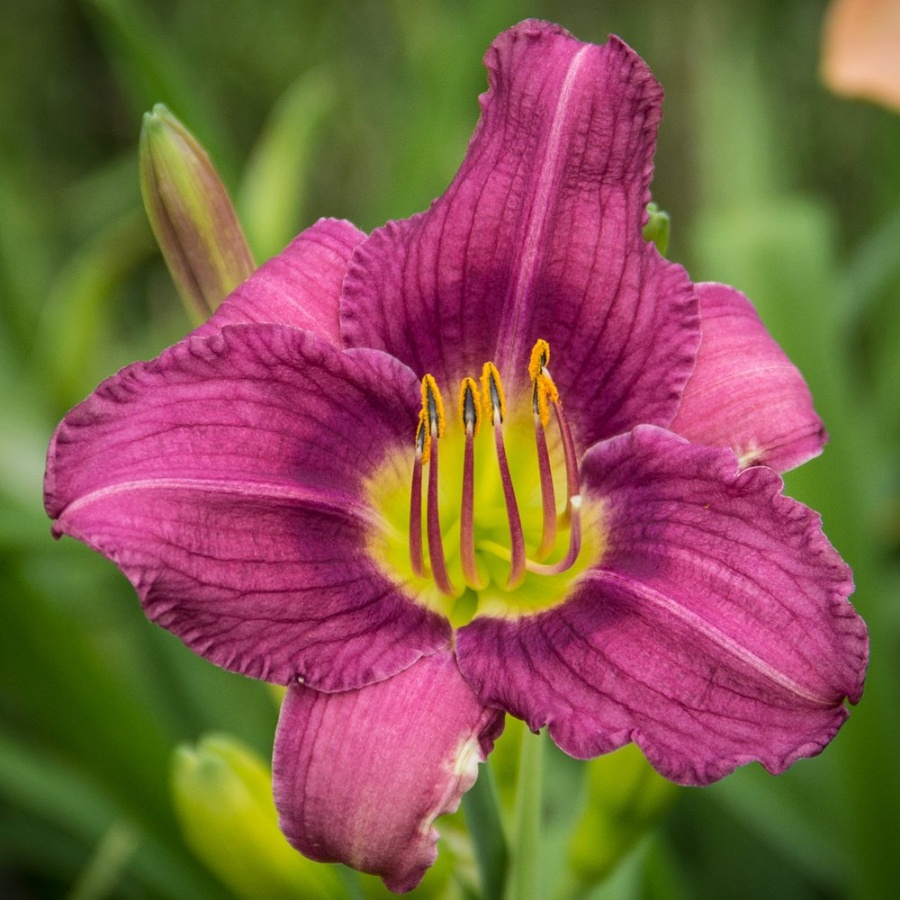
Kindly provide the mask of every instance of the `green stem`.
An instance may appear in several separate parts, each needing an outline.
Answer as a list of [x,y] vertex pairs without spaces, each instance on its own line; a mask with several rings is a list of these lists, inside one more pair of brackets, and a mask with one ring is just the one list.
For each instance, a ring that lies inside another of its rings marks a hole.
[[543,734],[533,735],[525,731],[522,737],[518,778],[511,864],[505,900],[533,900],[540,896],[537,880],[538,870],[538,852],[542,806],[542,771],[545,739]]
[[128,865],[140,842],[140,836],[136,829],[124,820],[120,820],[113,823],[99,841],[90,860],[68,895],[69,900],[101,900],[116,893],[124,871]]

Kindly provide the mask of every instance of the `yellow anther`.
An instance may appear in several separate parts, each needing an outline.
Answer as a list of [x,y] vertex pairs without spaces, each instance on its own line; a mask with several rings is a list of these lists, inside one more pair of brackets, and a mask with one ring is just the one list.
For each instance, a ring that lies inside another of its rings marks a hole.
[[475,436],[479,431],[482,417],[481,395],[476,381],[470,377],[462,379],[459,395],[459,416],[465,431]]
[[546,340],[540,339],[535,344],[532,351],[528,369],[531,380],[535,382],[542,373],[549,361],[550,355],[550,348],[549,344]]
[[482,402],[485,415],[490,418],[492,424],[496,425],[504,421],[506,413],[505,399],[499,372],[496,366],[491,362],[486,362],[483,367],[481,379],[482,397]]
[[430,431],[427,425],[427,420],[424,411],[420,411],[415,440],[416,444],[416,452],[422,464],[429,462],[431,453],[431,436]]
[[543,427],[548,427],[550,412],[550,404],[558,402],[559,398],[558,389],[550,376],[545,373],[540,373],[533,383],[533,405]]
[[422,410],[421,414],[427,424],[429,433],[433,437],[439,437],[443,436],[445,423],[443,402],[436,381],[432,375],[426,374],[422,380],[421,392],[422,396]]

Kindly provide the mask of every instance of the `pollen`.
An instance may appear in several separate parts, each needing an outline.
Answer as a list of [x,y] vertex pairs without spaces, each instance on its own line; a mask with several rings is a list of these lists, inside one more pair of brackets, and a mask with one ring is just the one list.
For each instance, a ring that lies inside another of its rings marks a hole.
[[550,357],[550,351],[549,342],[540,338],[535,344],[531,354],[529,365],[529,372],[532,382],[532,405],[534,414],[538,417],[542,426],[546,428],[549,424],[551,404],[557,404],[559,400],[558,391],[546,367]]
[[543,339],[539,339],[535,344],[532,350],[528,370],[531,379],[534,383],[543,372],[549,362],[550,354],[550,350],[549,343]]
[[495,426],[503,422],[506,415],[506,403],[499,371],[493,362],[486,362],[483,367],[481,379],[482,391],[482,401],[485,414]]
[[422,409],[421,416],[428,425],[428,430],[433,438],[443,436],[445,424],[443,401],[435,379],[432,375],[426,374],[422,380],[421,390],[422,400]]
[[473,378],[468,377],[462,380],[460,387],[458,408],[460,420],[466,433],[475,436],[479,433],[482,416],[482,400],[478,385]]
[[424,410],[420,411],[415,439],[417,458],[420,464],[424,464],[430,461],[431,441],[431,436]]
[[533,382],[533,411],[538,417],[542,426],[546,428],[549,424],[551,404],[557,404],[559,400],[559,395],[555,384],[546,371],[541,371]]

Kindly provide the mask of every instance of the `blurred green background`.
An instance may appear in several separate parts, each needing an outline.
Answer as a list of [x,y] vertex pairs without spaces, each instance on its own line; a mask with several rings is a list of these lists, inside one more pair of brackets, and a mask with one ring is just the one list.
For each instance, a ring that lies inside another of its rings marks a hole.
[[[236,887],[182,837],[168,788],[173,751],[213,730],[235,735],[268,760],[278,706],[264,686],[215,670],[144,619],[130,587],[112,566],[71,540],[54,543],[42,509],[41,482],[46,442],[62,413],[122,364],[154,355],[190,328],[141,211],[136,146],[143,112],[163,101],[205,144],[231,191],[259,262],[320,215],[347,217],[366,229],[424,208],[446,186],[461,161],[486,81],[480,58],[497,32],[529,15],[556,20],[587,41],[618,33],[646,58],[667,90],[653,197],[673,218],[669,257],[686,264],[695,280],[727,280],[745,291],[807,377],[832,437],[824,456],[787,477],[789,492],[823,512],[826,532],[857,572],[856,604],[871,628],[872,662],[865,697],[831,747],[776,779],[752,765],[709,789],[678,789],[671,814],[638,841],[596,898],[886,898],[900,885],[900,660],[898,453],[900,434],[900,115],[866,103],[835,98],[817,80],[824,1],[814,0],[675,2],[664,0],[332,0],[0,0],[0,896],[7,898],[228,898]],[[420,895],[466,895],[440,872],[423,883]],[[376,891],[363,879],[347,890]]]

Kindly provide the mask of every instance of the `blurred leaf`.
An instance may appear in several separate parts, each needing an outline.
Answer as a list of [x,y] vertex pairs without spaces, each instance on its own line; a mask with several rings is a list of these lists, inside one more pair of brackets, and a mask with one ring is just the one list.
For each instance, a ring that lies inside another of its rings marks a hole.
[[102,900],[116,892],[124,872],[140,843],[140,835],[129,825],[121,820],[112,824],[99,841],[93,854],[68,896],[66,900]]
[[900,211],[895,210],[888,218],[873,229],[855,250],[848,263],[843,293],[844,307],[842,314],[857,353],[853,356],[854,372],[860,375],[871,388],[875,405],[883,417],[879,425],[883,435],[896,435],[900,426],[900,403],[895,402],[900,394],[900,316],[900,251]]
[[508,900],[528,900],[538,892],[543,893],[538,879],[541,874],[538,853],[543,835],[543,810],[545,745],[551,740],[545,731],[537,734],[524,734],[521,741],[517,790],[511,829],[510,859],[503,896]]
[[849,880],[852,870],[849,849],[834,830],[834,819],[842,814],[839,797],[821,793],[821,769],[840,767],[830,766],[826,758],[813,764],[820,770],[814,773],[806,763],[805,770],[811,777],[805,782],[801,775],[803,763],[786,776],[775,779],[757,767],[750,767],[714,786],[716,797],[760,836],[810,877],[821,884],[830,884],[837,893]]
[[88,841],[101,832],[120,814],[111,798],[70,766],[51,756],[34,744],[25,741],[7,726],[0,724],[0,791],[5,801],[27,810],[34,815]]
[[[73,881],[79,869],[85,877],[85,890],[93,885],[94,893],[78,895],[84,898],[103,895],[102,889],[114,887],[122,879],[152,887],[155,892],[173,897],[188,896],[213,900],[220,897],[220,892],[189,863],[137,829],[122,817],[122,809],[101,783],[34,742],[28,742],[0,724],[0,799],[20,810],[19,831],[28,834],[23,822],[33,821],[35,829],[49,828],[45,839],[34,844],[35,866],[43,859],[57,868],[58,877]],[[99,855],[91,868],[90,847],[96,843]],[[56,844],[62,842],[69,849],[61,857],[55,853]],[[78,844],[68,842],[68,836],[77,838]],[[123,889],[123,896],[132,893]]]
[[142,210],[135,210],[122,218],[113,222],[79,249],[55,279],[44,307],[35,349],[34,366],[45,386],[52,391],[56,406],[65,409],[84,397],[104,373],[96,373],[97,348],[110,343],[110,302],[127,277],[139,263],[156,250]]
[[258,260],[266,260],[280,252],[291,238],[301,230],[307,185],[316,176],[311,167],[311,150],[316,138],[319,124],[332,107],[334,98],[333,78],[327,69],[321,68],[305,73],[295,81],[271,112],[253,150],[245,170],[237,200],[241,220]]
[[109,49],[109,57],[120,73],[120,82],[131,100],[136,136],[141,113],[158,102],[164,103],[183,119],[191,122],[202,143],[211,149],[222,166],[229,168],[222,161],[228,144],[222,137],[213,110],[204,102],[205,94],[189,60],[185,58],[172,33],[161,27],[150,11],[149,5],[135,0],[82,0],[83,5],[94,12]]
[[629,744],[617,751],[586,763],[586,803],[570,840],[568,851],[571,870],[584,887],[604,880],[648,832],[657,825],[669,810],[679,790],[655,771],[635,745]]
[[33,739],[63,748],[99,780],[134,819],[164,830],[174,824],[170,809],[154,783],[164,783],[168,746],[159,723],[151,720],[146,713],[122,687],[81,631],[24,583],[7,578],[0,581],[4,597],[4,626],[0,631],[0,710],[5,718]]
[[53,237],[49,235],[42,198],[36,199],[33,192],[34,186],[26,176],[22,162],[0,155],[0,366],[10,370],[15,362],[20,364],[31,344],[36,307],[51,276],[53,264]]

